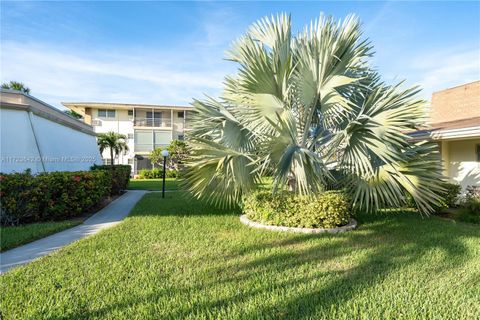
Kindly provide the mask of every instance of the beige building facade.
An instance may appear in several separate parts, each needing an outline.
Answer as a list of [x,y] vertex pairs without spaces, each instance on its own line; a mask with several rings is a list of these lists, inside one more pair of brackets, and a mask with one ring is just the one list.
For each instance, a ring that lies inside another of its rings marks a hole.
[[[124,164],[130,164],[133,170],[132,174],[136,174],[143,169],[150,169],[153,167],[148,156],[151,151],[156,148],[162,148],[166,146],[173,140],[184,140],[187,127],[187,120],[193,107],[183,106],[175,106],[132,104],[110,103],[96,103],[88,102],[84,103],[72,102],[63,102],[64,106],[78,113],[83,117],[83,121],[91,125],[96,133],[105,133],[111,131],[126,135],[129,149],[129,153],[120,155],[115,161],[115,163]],[[109,163],[109,153],[107,149],[102,156],[104,163]]]
[[417,138],[428,138],[438,142],[443,163],[444,174],[451,182],[461,184],[463,191],[468,186],[480,186],[480,81],[477,81],[433,93],[431,102],[428,126],[427,130],[418,132],[413,135]]

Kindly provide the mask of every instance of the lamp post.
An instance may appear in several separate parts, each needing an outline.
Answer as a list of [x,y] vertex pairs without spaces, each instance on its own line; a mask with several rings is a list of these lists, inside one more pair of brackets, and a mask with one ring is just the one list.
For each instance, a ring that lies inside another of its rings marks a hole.
[[161,153],[164,158],[163,165],[163,177],[162,194],[162,198],[166,197],[165,196],[165,187],[166,169],[166,160],[169,154],[168,150],[162,150]]

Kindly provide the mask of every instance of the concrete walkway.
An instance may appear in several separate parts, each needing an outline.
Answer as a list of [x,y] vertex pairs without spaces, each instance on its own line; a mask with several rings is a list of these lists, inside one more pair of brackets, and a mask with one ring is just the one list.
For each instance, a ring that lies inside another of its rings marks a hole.
[[13,267],[28,263],[38,258],[48,254],[64,246],[82,238],[88,236],[115,225],[126,217],[134,206],[142,197],[148,191],[140,190],[128,190],[125,194],[118,198],[89,218],[82,224],[13,249],[0,254],[0,273],[3,273]]

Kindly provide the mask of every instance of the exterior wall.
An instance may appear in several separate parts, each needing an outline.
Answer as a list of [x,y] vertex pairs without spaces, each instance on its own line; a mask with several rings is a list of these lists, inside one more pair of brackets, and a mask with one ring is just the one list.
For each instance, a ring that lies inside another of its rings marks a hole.
[[[152,107],[137,107],[132,105],[130,110],[134,110],[132,115],[128,115],[128,109],[124,107],[115,107],[115,104],[107,104],[105,108],[97,107],[84,107],[82,109],[73,103],[68,103],[67,106],[83,115],[86,122],[91,119],[95,133],[105,133],[111,131],[125,135],[129,138],[127,142],[130,152],[115,159],[115,163],[132,165],[133,173],[137,173],[137,163],[139,168],[149,166],[144,163],[148,162],[147,155],[155,148],[167,146],[174,139],[184,139],[185,122],[187,115],[187,108],[183,109],[178,107],[174,108],[162,107],[158,108]],[[115,118],[99,117],[99,109],[115,110]],[[157,121],[147,116],[147,112],[152,112],[161,113],[161,120]],[[109,150],[105,150],[101,158],[109,160],[110,156]],[[184,113],[184,119],[178,116],[179,111]]]
[[5,173],[20,172],[30,168],[33,174],[46,171],[72,171],[89,170],[93,164],[101,164],[101,159],[94,135],[85,133],[52,120],[47,119],[27,110],[5,108],[1,107],[0,112],[0,128],[1,132],[0,145],[0,152],[1,156],[0,171]]
[[444,161],[445,173],[449,177],[450,181],[459,183],[464,191],[467,186],[476,185],[480,186],[480,163],[477,158],[476,148],[480,143],[480,138],[476,139],[447,141],[442,141],[442,160]]
[[480,100],[480,81],[475,81],[477,82],[470,83],[452,88],[433,93],[432,98],[429,122],[432,124],[458,120],[480,117],[480,108],[479,104]]
[[[133,116],[128,116],[128,110],[120,110],[122,109],[115,110],[115,118],[111,118],[101,117],[99,115],[98,109],[91,109],[93,121],[97,123],[101,123],[101,125],[95,125],[94,129],[96,133],[106,133],[111,131],[133,137],[134,132],[133,125]],[[116,164],[129,164],[128,159],[134,158],[134,144],[133,139],[128,139],[127,143],[130,151],[126,154],[120,154],[118,158],[115,161]],[[110,159],[110,150],[105,150],[102,154],[102,159]]]

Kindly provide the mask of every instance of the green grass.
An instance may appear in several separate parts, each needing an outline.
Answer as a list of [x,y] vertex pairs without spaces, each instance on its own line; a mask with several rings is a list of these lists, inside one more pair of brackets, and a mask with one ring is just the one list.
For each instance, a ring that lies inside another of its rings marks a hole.
[[[131,179],[128,186],[128,189],[147,190],[162,190],[162,179]],[[172,178],[167,178],[166,180],[165,189],[168,190],[178,190],[178,182],[176,179]]]
[[55,254],[9,272],[2,276],[1,301],[3,317],[7,319],[474,319],[480,318],[480,227],[436,218],[426,219],[412,213],[362,215],[356,218],[361,222],[359,230],[337,235],[303,235],[252,229],[240,224],[237,211],[216,209],[197,201],[181,198],[179,193],[169,193],[163,200],[157,192],[145,196],[123,223],[66,247]]
[[1,227],[0,245],[0,252],[2,252],[33,241],[74,226],[79,224],[83,221],[77,220],[69,220],[65,221],[61,221],[36,223],[26,225],[7,227]]

